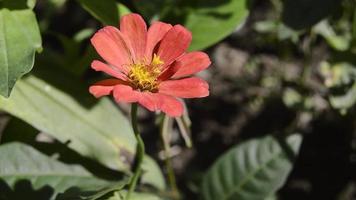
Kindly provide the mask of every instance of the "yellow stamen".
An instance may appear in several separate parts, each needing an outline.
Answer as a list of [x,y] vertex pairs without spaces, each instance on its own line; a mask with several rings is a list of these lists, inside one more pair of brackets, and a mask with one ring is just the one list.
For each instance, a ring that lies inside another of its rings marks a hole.
[[160,57],[155,54],[154,54],[151,64],[151,65],[156,66],[160,66],[164,64],[164,63],[161,59],[160,61]]
[[143,64],[146,62],[142,62],[136,63],[131,65],[131,69],[128,75],[128,77],[133,87],[141,91],[145,91],[156,92],[158,88],[157,79],[161,72],[161,68],[164,63],[155,53],[150,64]]

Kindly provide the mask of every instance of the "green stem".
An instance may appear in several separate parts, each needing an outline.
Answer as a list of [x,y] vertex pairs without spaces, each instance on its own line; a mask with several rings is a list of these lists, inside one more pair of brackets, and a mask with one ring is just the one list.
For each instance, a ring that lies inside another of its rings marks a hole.
[[130,196],[133,191],[135,190],[137,183],[138,180],[142,172],[142,165],[145,153],[145,148],[144,143],[141,137],[138,129],[137,120],[137,103],[133,103],[131,107],[131,122],[135,137],[137,141],[136,154],[136,162],[134,168],[134,174],[131,179],[129,185],[129,189],[125,199],[130,200]]
[[169,132],[169,117],[165,115],[162,121],[161,128],[161,139],[163,144],[165,157],[165,166],[167,171],[168,179],[168,180],[172,194],[172,197],[175,199],[180,199],[179,191],[177,186],[176,183],[176,179],[175,174],[172,163],[170,157],[170,147],[169,140],[164,136],[168,136]]

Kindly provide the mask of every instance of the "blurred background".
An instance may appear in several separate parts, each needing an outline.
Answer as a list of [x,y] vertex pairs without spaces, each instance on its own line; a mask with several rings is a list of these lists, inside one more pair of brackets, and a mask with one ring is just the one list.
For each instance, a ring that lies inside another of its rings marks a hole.
[[[67,94],[84,108],[90,108],[95,104],[93,98],[82,95],[78,85],[70,83],[66,78],[75,79],[84,84],[83,91],[91,84],[105,76],[88,69],[92,60],[98,58],[89,41],[91,35],[105,24],[117,25],[121,15],[131,12],[141,13],[148,23],[157,20],[184,25],[193,32],[193,42],[189,50],[203,50],[211,56],[212,64],[208,70],[198,74],[210,83],[210,97],[186,101],[191,125],[186,131],[191,137],[192,147],[187,148],[178,125],[173,122],[171,132],[171,156],[179,188],[185,199],[195,200],[200,198],[200,185],[205,173],[219,157],[230,149],[251,139],[257,139],[272,135],[278,137],[298,133],[304,138],[285,180],[272,199],[303,200],[349,200],[356,199],[356,126],[355,109],[356,95],[356,0],[253,0],[249,1],[241,0],[134,0],[120,1],[118,9],[102,4],[97,0],[97,5],[87,4],[85,0],[37,0],[34,8],[42,38],[42,53],[36,55],[34,68],[31,72],[37,79],[29,76],[28,81],[35,84],[44,81]],[[84,163],[85,168],[102,176],[114,173],[109,161],[96,159],[110,169],[105,169],[84,156],[86,151],[76,145],[73,152],[65,146],[74,140],[51,133],[51,126],[41,121],[31,120],[39,116],[42,108],[30,110],[31,116],[24,114],[25,104],[18,110],[12,108],[13,104],[0,99],[0,106],[5,112],[0,112],[0,146],[16,141],[28,144],[47,155],[58,155],[63,163]],[[155,114],[140,108],[140,127],[147,148],[147,152],[164,169],[162,146],[160,140],[158,119]],[[18,99],[37,102],[38,106],[46,104],[44,100],[36,100],[32,95],[37,95],[26,89],[26,82],[19,82],[21,90],[30,92]],[[72,124],[59,113],[54,123],[64,127]],[[117,105],[126,117],[129,113],[129,105]],[[0,180],[0,191],[12,195],[5,186],[1,187]],[[20,92],[16,90],[17,84],[12,95],[16,96]],[[99,116],[103,118],[110,116],[105,113]],[[132,155],[126,157],[129,161],[133,159]],[[57,70],[49,75],[47,71]],[[90,158],[96,158],[94,152]],[[61,102],[66,103],[65,97]]]

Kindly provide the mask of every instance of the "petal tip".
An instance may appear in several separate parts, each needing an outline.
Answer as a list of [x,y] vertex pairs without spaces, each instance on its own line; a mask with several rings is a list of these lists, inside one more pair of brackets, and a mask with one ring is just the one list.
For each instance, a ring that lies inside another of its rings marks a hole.
[[102,96],[95,85],[94,86],[90,86],[89,89],[89,93],[93,95],[95,98],[98,98]]

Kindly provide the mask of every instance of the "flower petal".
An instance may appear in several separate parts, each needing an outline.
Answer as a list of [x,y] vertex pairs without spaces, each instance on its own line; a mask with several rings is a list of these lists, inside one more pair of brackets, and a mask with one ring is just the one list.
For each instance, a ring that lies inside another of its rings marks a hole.
[[173,117],[177,117],[182,115],[184,110],[182,103],[173,97],[166,95],[157,93],[143,92],[139,101],[140,104],[148,109],[148,110],[153,111],[159,110],[167,114],[168,116]]
[[109,95],[112,91],[116,85],[121,84],[123,84],[123,82],[122,80],[114,79],[107,79],[98,82],[91,86],[90,85],[89,92],[97,98],[107,95]]
[[164,81],[170,78],[180,69],[181,65],[179,62],[174,62],[174,63],[167,67],[166,68],[164,72],[159,75],[157,79],[159,80],[157,81]]
[[145,55],[148,60],[151,60],[152,58],[153,53],[154,49],[156,46],[162,39],[165,35],[172,27],[172,25],[170,24],[165,23],[161,22],[154,22],[150,27],[148,30],[147,41]]
[[133,88],[127,85],[117,85],[114,87],[113,94],[114,98],[116,102],[122,102],[129,103],[138,102],[138,101],[140,98],[140,92],[133,90]]
[[179,63],[180,66],[178,70],[172,77],[173,78],[179,78],[187,76],[192,75],[205,69],[208,68],[211,63],[211,62],[207,54],[203,52],[192,52],[184,55],[179,58],[178,58],[176,62]]
[[162,100],[161,108],[162,112],[166,113],[168,116],[173,117],[178,117],[182,115],[184,111],[184,107],[183,107],[182,103],[175,98],[171,96],[160,94],[158,94]]
[[171,64],[176,58],[180,56],[185,52],[189,45],[192,39],[192,35],[191,34],[187,29],[180,25],[176,25],[172,28],[171,28],[163,38],[158,48],[157,54],[164,63],[164,64],[163,68]]
[[123,16],[120,21],[120,31],[126,36],[127,40],[126,42],[132,47],[134,60],[136,61],[140,61],[144,56],[146,46],[147,34],[147,27],[145,22],[141,16],[137,14],[128,14],[124,16]]
[[177,80],[171,80],[163,81],[159,86],[159,93],[162,93],[176,97],[185,98],[198,98],[205,97],[209,95],[209,86],[206,81],[196,77],[191,77],[193,78],[188,78]]
[[96,70],[97,71],[101,71],[109,75],[122,80],[126,80],[126,76],[121,72],[117,69],[106,64],[97,60],[94,60],[91,65],[92,69]]
[[139,101],[140,104],[149,110],[152,111],[160,110],[161,105],[161,101],[160,100],[156,94],[157,93],[146,92],[142,92],[141,95],[141,97]]
[[100,56],[110,64],[116,66],[121,71],[126,73],[128,72],[127,65],[132,63],[131,58],[131,52],[128,46],[125,41],[124,37],[121,32],[116,28],[111,26],[106,26],[98,31],[91,39],[91,42],[96,50]]

